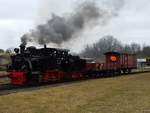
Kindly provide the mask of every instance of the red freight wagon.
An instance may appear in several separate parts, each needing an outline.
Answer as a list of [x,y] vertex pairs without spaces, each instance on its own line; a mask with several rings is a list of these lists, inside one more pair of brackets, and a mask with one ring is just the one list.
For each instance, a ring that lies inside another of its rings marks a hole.
[[116,74],[120,74],[121,72],[126,73],[126,72],[130,73],[132,69],[136,69],[137,67],[137,59],[135,54],[117,53],[119,52],[109,52],[105,53],[105,59],[106,59],[105,63],[87,63],[86,68],[87,72],[89,72],[89,75],[91,73],[95,75],[102,75],[109,74],[113,75]]
[[116,52],[107,52],[106,54],[105,52],[106,58],[106,65],[108,65],[108,70],[111,69],[115,69],[125,72],[123,73],[127,72],[131,72],[132,69],[136,69],[137,67],[137,59],[135,54],[120,53]]

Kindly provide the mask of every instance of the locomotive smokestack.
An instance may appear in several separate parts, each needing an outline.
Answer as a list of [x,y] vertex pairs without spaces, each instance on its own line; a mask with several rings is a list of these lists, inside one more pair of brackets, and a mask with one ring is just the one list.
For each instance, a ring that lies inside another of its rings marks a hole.
[[44,46],[45,50],[47,47],[47,45],[45,43]]
[[21,44],[20,47],[20,53],[23,54],[24,54],[24,53],[26,46],[23,44]]

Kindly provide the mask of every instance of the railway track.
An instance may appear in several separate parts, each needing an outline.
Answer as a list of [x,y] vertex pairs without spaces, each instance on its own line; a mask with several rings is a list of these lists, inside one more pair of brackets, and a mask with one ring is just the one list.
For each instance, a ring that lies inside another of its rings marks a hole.
[[128,75],[135,74],[146,73],[150,73],[150,68],[149,70],[137,71],[138,70],[131,72],[133,73],[127,73],[121,75]]
[[[62,86],[70,84],[78,83],[86,80],[93,80],[91,79],[83,79],[85,80],[73,81],[58,82],[56,83],[57,82],[53,83],[47,83],[36,85],[20,86],[22,87],[18,86],[13,86],[9,84],[0,84],[0,96],[5,95],[7,95],[19,92],[23,92],[27,91],[38,90],[44,88],[48,88]],[[128,74],[121,74],[121,76],[126,75],[131,75],[143,73],[150,73],[150,70],[146,70],[148,71],[136,71],[132,73]],[[104,77],[98,77],[101,78],[106,78]],[[111,77],[115,77],[117,76],[113,76]],[[92,79],[96,79],[98,78],[94,78]],[[0,78],[1,80],[1,76]]]

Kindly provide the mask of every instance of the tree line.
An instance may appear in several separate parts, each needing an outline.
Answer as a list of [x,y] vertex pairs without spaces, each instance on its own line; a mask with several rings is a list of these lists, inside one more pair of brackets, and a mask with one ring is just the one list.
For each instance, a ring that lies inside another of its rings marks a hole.
[[[98,58],[103,57],[104,53],[111,51],[126,53],[137,54],[138,57],[141,58],[145,58],[150,57],[150,47],[149,45],[145,45],[141,46],[140,44],[134,42],[130,44],[125,44],[118,40],[112,36],[111,35],[107,35],[102,38],[97,42],[92,45],[87,45],[85,48],[79,55],[83,57],[94,58]],[[0,54],[6,54],[4,53],[8,54],[13,53],[13,48],[10,48],[6,50],[0,49]]]
[[105,36],[98,41],[99,42],[92,44],[94,45],[87,45],[84,50],[80,53],[80,56],[85,57],[94,58],[98,58],[102,57],[104,53],[111,51],[126,53],[137,54],[138,57],[141,58],[150,57],[150,46],[145,45],[141,46],[140,44],[136,43],[127,44],[123,44],[123,43],[112,36],[110,35],[106,36]]
[[6,50],[2,49],[0,49],[0,54],[9,54],[13,53],[13,48],[10,48]]

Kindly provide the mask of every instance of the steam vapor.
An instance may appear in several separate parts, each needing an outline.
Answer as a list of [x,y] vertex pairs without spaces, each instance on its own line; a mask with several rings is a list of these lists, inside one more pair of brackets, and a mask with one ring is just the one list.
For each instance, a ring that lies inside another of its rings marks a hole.
[[97,6],[95,2],[87,1],[86,1],[77,6],[74,10],[74,12],[70,13],[69,16],[66,17],[66,16],[63,17],[52,14],[52,18],[47,21],[46,24],[38,25],[36,29],[31,31],[29,34],[25,34],[21,39],[21,41],[23,44],[27,44],[27,42],[35,42],[41,45],[51,43],[57,44],[59,45],[70,40],[74,38],[76,38],[75,35],[81,33],[84,28],[85,28],[96,22],[100,19],[102,19],[104,20],[110,16],[116,16],[110,14],[105,10],[101,9]]

